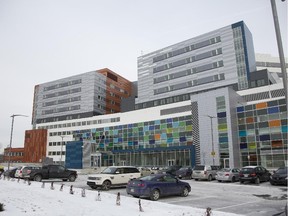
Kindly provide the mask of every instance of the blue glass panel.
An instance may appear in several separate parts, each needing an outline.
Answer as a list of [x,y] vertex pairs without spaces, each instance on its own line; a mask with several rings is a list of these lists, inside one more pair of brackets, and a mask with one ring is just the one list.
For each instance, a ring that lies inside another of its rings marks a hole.
[[144,126],[144,131],[149,131],[149,127],[148,126]]
[[118,138],[118,142],[122,142],[124,140],[122,138]]
[[160,120],[155,120],[155,124],[159,125],[160,124]]
[[186,141],[186,137],[180,137],[180,142],[185,142]]
[[168,138],[167,141],[167,143],[172,143],[173,142],[173,138]]
[[128,141],[128,146],[133,146],[133,142],[132,141]]
[[149,144],[155,144],[155,140],[149,140]]
[[139,136],[143,136],[144,134],[145,133],[141,131],[140,133],[139,131]]
[[279,108],[277,107],[271,107],[269,108],[268,109],[268,113],[270,114],[274,113],[278,113],[279,112]]
[[167,123],[172,123],[172,118],[168,118],[170,119],[167,119]]
[[105,127],[104,129],[105,131],[109,131],[109,127]]
[[247,147],[247,143],[240,143],[240,149],[246,149]]
[[167,139],[167,134],[166,133],[162,133],[161,135],[161,139]]
[[122,129],[122,125],[120,125],[119,124],[118,129]]
[[239,136],[241,137],[245,137],[246,135],[246,131],[239,131]]
[[128,124],[128,128],[132,128],[133,126],[133,124]]
[[288,128],[287,125],[281,127],[283,133],[287,133],[288,132],[287,129]]
[[118,143],[118,138],[113,138],[113,142],[116,143]]
[[100,148],[104,148],[104,144],[102,143],[100,143],[99,146]]
[[270,135],[260,135],[260,141],[263,141],[270,140]]
[[227,143],[228,141],[228,137],[220,137],[219,139],[219,143]]
[[243,112],[244,111],[244,107],[237,107],[237,114],[239,112]]
[[133,143],[134,147],[136,145],[138,145],[138,141],[134,141]]
[[179,122],[173,122],[172,126],[173,124],[173,128],[178,128],[179,126]]
[[95,133],[96,131],[96,129],[94,128],[90,130],[92,131],[90,132]]
[[220,118],[226,117],[226,112],[220,112],[222,113],[217,113],[217,117]]
[[152,131],[150,130],[154,130],[155,127],[153,126],[149,126],[149,130]]

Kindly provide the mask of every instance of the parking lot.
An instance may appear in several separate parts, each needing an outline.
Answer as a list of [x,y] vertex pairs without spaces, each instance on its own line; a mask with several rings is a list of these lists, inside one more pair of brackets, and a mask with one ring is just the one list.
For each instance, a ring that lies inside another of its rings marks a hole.
[[[192,179],[190,180],[183,180],[190,184],[192,189],[188,197],[172,197],[162,198],[157,202],[162,202],[177,205],[189,206],[206,209],[208,207],[212,208],[212,211],[220,211],[252,216],[261,216],[286,215],[279,213],[283,212],[287,203],[287,187],[283,186],[271,186],[269,182],[265,182],[258,185],[248,183],[242,184],[238,182],[232,183],[220,183],[217,181],[196,181]],[[64,182],[65,185],[72,185],[75,187],[84,188],[88,190],[92,190],[86,185],[87,175],[80,174],[75,182]],[[122,187],[123,188],[114,188],[105,192],[116,194],[119,192],[124,196],[128,196],[126,193],[126,189]],[[54,182],[56,183],[63,183],[62,182]]]

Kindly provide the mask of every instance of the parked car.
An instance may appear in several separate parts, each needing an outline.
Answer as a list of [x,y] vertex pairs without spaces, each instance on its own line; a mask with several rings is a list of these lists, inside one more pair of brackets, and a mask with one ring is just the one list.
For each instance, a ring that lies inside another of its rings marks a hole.
[[87,181],[87,185],[91,187],[93,189],[97,189],[97,187],[101,187],[104,190],[108,190],[113,186],[123,186],[127,185],[128,181],[131,179],[142,177],[140,172],[136,167],[130,166],[112,166],[103,170],[101,173],[97,174],[89,175]]
[[154,201],[158,200],[160,197],[176,195],[180,195],[185,197],[189,195],[189,193],[191,190],[190,184],[186,182],[184,182],[180,180],[176,177],[169,174],[155,174],[147,176],[136,179],[133,179],[129,181],[126,188],[127,194],[129,194],[135,197],[147,197]]
[[26,178],[29,174],[30,176],[31,171],[36,169],[40,169],[41,167],[33,165],[30,165],[26,166],[22,166],[18,167],[18,168],[15,173],[15,178]]
[[287,175],[288,171],[288,167],[281,167],[277,169],[270,177],[270,184],[273,185],[285,185],[287,186],[288,179]]
[[184,178],[186,178],[191,179],[192,177],[192,172],[193,172],[191,167],[181,167],[180,169],[176,171],[176,176],[181,179]]
[[200,179],[202,179],[206,180],[211,181],[217,178],[214,176],[216,176],[217,170],[218,172],[220,168],[219,166],[211,165],[196,165],[193,170],[192,177],[193,178],[197,181]]
[[18,168],[16,167],[17,168],[12,168],[9,170],[4,171],[3,175],[4,177],[15,178],[15,173]]
[[218,182],[227,182],[225,181],[232,182],[239,181],[239,175],[240,169],[236,168],[224,168],[222,169],[218,171],[217,170],[216,176],[216,180],[218,180]]
[[173,166],[169,166],[168,168],[161,170],[162,173],[166,173],[171,175],[176,176],[176,171],[180,169],[182,166],[178,165],[171,165]]
[[267,169],[261,166],[244,166],[240,171],[239,175],[239,179],[240,183],[244,183],[245,181],[249,181],[249,182],[258,184],[261,182],[269,181],[271,173],[270,175],[270,173]]
[[41,179],[63,179],[61,180],[66,181],[68,180],[72,182],[74,182],[78,176],[77,171],[73,170],[70,170],[61,165],[54,164],[48,165],[43,166],[38,169],[32,169],[30,173],[24,176],[27,178],[31,180],[37,181],[39,182],[43,180]]
[[154,174],[154,172],[151,168],[145,167],[138,167],[139,170],[141,174],[141,176],[145,176],[149,175]]

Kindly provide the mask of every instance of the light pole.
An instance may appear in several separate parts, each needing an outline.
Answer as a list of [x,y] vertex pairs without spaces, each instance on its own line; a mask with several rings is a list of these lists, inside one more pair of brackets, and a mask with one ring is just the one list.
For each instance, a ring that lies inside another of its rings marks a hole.
[[[271,5],[273,17],[275,29],[277,42],[279,55],[281,68],[283,82],[284,92],[286,103],[286,108],[288,107],[287,88],[287,77],[285,61],[283,49],[281,35],[279,24],[278,16],[276,7],[275,0],[271,0]],[[283,2],[286,0],[280,0]]]
[[10,116],[12,118],[11,131],[10,137],[9,152],[8,166],[8,170],[10,170],[11,152],[12,144],[13,130],[14,122],[14,118],[18,116],[27,117],[28,117],[28,116],[20,114],[14,114]]
[[63,165],[62,162],[63,146],[63,141],[64,137],[67,137],[64,135],[58,135],[60,136],[62,140],[61,145],[60,159],[60,164]]
[[212,122],[213,124],[212,119],[217,117],[208,115],[206,116],[210,118],[211,129],[210,127],[211,134],[212,148],[211,154],[213,158],[213,165],[215,165],[215,152],[214,147],[213,132],[213,126]]

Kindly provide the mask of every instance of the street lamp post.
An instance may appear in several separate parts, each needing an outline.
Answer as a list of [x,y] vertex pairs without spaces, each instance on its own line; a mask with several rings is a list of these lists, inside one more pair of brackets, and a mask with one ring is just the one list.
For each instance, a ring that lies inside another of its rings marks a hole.
[[12,118],[11,131],[10,137],[9,152],[8,166],[8,170],[10,170],[11,153],[12,143],[13,134],[14,118],[18,116],[27,117],[28,117],[28,116],[20,114],[14,114],[10,116]]
[[65,136],[66,135],[60,135],[61,139],[62,139],[61,146],[60,159],[60,164],[63,165],[62,162],[63,146],[63,140]]
[[210,118],[210,122],[211,126],[210,129],[211,135],[212,149],[211,153],[213,160],[213,165],[215,165],[215,152],[214,147],[213,132],[213,126],[212,122],[213,124],[212,119],[217,117],[208,115],[206,116]]
[[[275,29],[277,42],[279,55],[281,68],[282,78],[283,82],[284,92],[286,103],[286,109],[288,105],[287,86],[287,77],[285,61],[283,49],[281,35],[279,24],[278,16],[276,6],[275,0],[271,0],[271,5],[273,17]],[[282,0],[283,3],[286,0]]]

